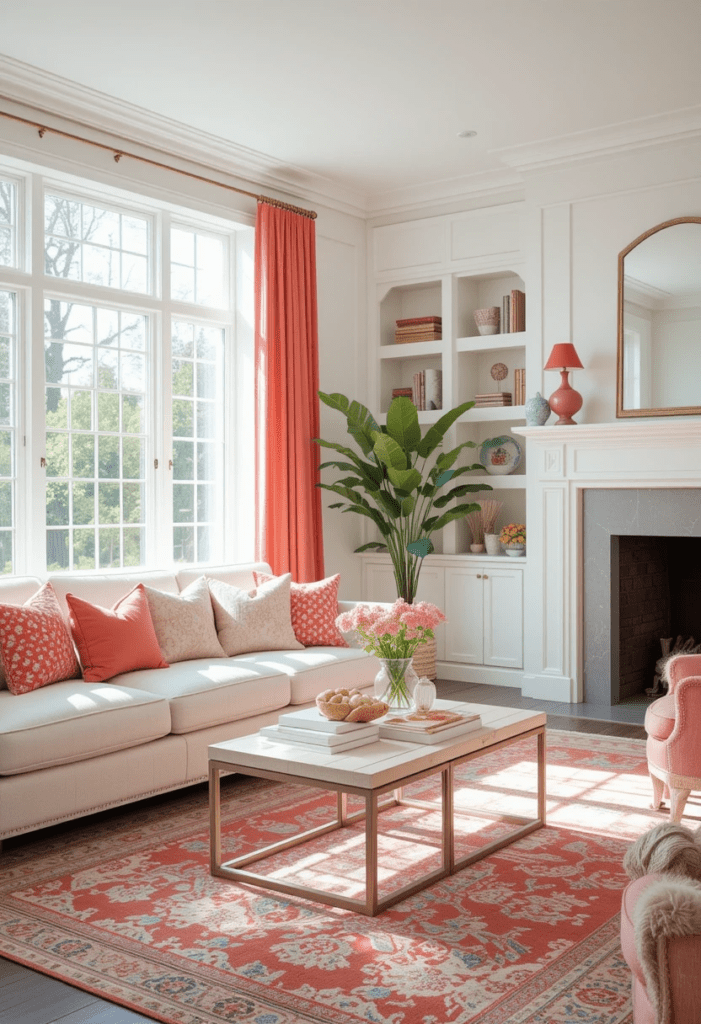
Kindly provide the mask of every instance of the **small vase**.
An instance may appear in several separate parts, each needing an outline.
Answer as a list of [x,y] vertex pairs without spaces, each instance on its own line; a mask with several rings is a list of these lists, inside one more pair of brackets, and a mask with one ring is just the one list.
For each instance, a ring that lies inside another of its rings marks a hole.
[[484,552],[485,548],[484,544],[480,543],[474,543],[470,545],[470,551],[473,553],[480,553]]
[[374,686],[375,696],[387,703],[392,710],[409,710],[412,706],[412,694],[418,680],[411,658],[397,659],[380,658],[381,668],[375,679]]
[[485,534],[485,545],[487,554],[492,555],[499,555],[501,552],[501,545],[498,534]]
[[413,696],[413,707],[416,712],[428,712],[434,703],[436,698],[436,688],[433,682],[426,677],[420,677],[414,687]]
[[535,396],[529,399],[525,404],[526,425],[539,425],[540,426],[544,425],[551,414],[551,408],[549,402],[544,399],[538,391]]
[[519,544],[511,544],[504,546],[505,553],[509,556],[513,557],[517,557],[521,556],[525,554],[525,545]]

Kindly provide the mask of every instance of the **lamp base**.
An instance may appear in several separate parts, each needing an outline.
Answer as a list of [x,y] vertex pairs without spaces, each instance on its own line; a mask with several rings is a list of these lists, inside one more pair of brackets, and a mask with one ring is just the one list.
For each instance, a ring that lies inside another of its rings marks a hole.
[[583,402],[582,396],[570,386],[568,378],[568,369],[561,369],[561,386],[550,396],[549,403],[552,411],[559,417],[554,425],[576,425],[573,415],[581,409]]

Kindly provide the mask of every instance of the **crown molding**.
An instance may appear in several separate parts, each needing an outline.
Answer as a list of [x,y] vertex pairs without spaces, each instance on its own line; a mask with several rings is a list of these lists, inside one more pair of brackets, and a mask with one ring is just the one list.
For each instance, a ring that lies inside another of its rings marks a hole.
[[664,113],[614,124],[598,129],[583,131],[548,139],[490,151],[492,155],[499,158],[503,163],[524,173],[542,168],[562,166],[583,160],[612,155],[645,147],[701,138],[701,106],[694,106]]
[[517,172],[506,168],[453,178],[424,183],[382,192],[371,193],[367,199],[367,215],[372,218],[405,213],[412,213],[468,198],[493,197],[523,189],[523,177]]
[[121,145],[126,141],[135,143],[161,155],[180,159],[234,178],[250,186],[252,191],[275,190],[284,193],[284,198],[324,205],[354,216],[365,217],[366,197],[325,177],[298,166],[285,164],[266,154],[237,144],[16,60],[0,54],[0,100],[5,99],[82,127],[91,129],[118,140]]

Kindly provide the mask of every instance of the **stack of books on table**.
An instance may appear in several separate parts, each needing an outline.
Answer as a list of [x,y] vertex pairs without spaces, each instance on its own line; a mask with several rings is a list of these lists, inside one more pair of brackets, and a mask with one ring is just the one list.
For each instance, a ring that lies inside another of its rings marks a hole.
[[270,740],[285,744],[293,744],[329,753],[339,753],[377,740],[380,734],[378,722],[364,723],[351,723],[326,719],[316,707],[280,715],[277,725],[263,727],[259,734]]
[[396,320],[395,343],[409,343],[442,339],[442,318],[438,316],[428,316]]
[[435,744],[480,729],[482,724],[480,715],[463,713],[446,710],[431,710],[427,712],[390,712],[380,720],[379,730],[381,738],[427,744]]
[[496,393],[488,393],[475,395],[475,408],[496,407],[507,407],[512,405],[512,393],[508,392],[500,392]]

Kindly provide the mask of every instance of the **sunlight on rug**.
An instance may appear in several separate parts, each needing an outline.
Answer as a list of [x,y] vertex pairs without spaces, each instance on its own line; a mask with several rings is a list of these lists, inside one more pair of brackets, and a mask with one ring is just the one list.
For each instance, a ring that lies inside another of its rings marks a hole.
[[[668,814],[651,810],[643,740],[548,732],[547,826],[371,918],[209,876],[207,795],[203,787],[151,804],[131,807],[98,821],[79,823],[51,838],[31,839],[4,853],[0,897],[0,954],[168,1024],[368,1024],[564,1024],[573,1020],[596,1024],[630,1024],[630,975],[620,952],[618,910],[626,878],[620,865],[628,843]],[[526,740],[463,766],[456,794],[460,854],[498,835],[501,827],[475,812],[534,815],[535,741]],[[223,783],[224,851],[236,855],[330,819],[329,794],[234,776]],[[260,870],[347,895],[363,894],[363,828],[354,825],[260,863]],[[398,806],[381,813],[380,886],[390,892],[438,863],[440,817],[434,810]],[[436,796],[435,783],[425,779],[410,794],[425,800]],[[701,819],[701,807],[691,799],[687,815],[693,825]]]

